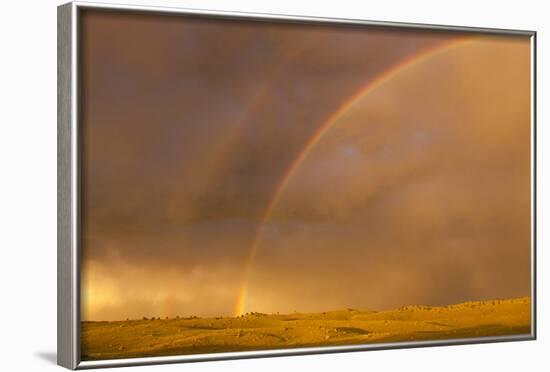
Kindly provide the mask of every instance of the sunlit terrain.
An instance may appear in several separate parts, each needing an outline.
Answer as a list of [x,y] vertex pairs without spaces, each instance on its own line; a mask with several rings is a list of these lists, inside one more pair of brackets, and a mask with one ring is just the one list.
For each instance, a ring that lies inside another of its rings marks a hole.
[[251,313],[240,317],[148,319],[105,322],[83,322],[81,331],[82,359],[87,360],[192,354],[320,346],[348,345],[391,342],[431,340],[525,334],[530,333],[530,298],[524,298],[464,303],[442,307],[418,306],[408,306],[388,311],[370,311],[351,309],[317,313],[271,314]]

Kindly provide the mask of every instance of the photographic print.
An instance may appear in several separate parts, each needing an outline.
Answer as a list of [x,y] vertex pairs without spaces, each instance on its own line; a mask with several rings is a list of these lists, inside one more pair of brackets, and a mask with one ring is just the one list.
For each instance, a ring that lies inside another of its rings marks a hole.
[[532,231],[533,227],[532,152],[532,45],[530,35],[458,30],[240,18],[85,8],[79,12],[78,41],[80,181],[79,322],[79,350],[81,361],[277,350],[326,349],[349,346],[461,340],[491,340],[521,335],[528,338],[532,331]]

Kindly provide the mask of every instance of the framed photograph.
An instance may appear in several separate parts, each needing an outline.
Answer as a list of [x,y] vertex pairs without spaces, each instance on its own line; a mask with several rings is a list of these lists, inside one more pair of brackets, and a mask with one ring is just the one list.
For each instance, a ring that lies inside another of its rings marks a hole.
[[73,2],[58,7],[58,363],[70,369],[504,341],[534,340],[536,336],[535,300],[536,32],[292,16]]

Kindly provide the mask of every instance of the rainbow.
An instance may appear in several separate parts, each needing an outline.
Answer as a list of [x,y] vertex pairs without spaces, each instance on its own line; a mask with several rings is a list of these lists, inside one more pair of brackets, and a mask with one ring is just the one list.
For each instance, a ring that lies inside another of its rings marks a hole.
[[359,89],[338,107],[323,123],[313,134],[305,144],[294,160],[287,169],[274,191],[271,198],[260,217],[259,225],[253,237],[250,250],[245,264],[243,276],[234,312],[236,317],[244,314],[248,292],[248,282],[254,260],[263,234],[265,230],[265,224],[269,218],[275,206],[276,206],[290,181],[296,172],[315,146],[336,122],[353,106],[363,97],[376,89],[397,75],[416,65],[425,61],[444,51],[446,51],[462,44],[472,38],[461,38],[453,40],[410,57],[390,67],[381,73],[374,79],[368,82]]
[[235,121],[232,128],[221,143],[216,146],[216,151],[212,151],[206,162],[212,165],[206,168],[209,170],[208,179],[215,178],[226,164],[227,155],[233,147],[248,123],[249,118],[254,114],[266,99],[269,91],[269,81],[274,79],[283,71],[285,66],[294,59],[307,52],[309,48],[319,43],[318,40],[315,39],[301,48],[285,54],[278,64],[276,64],[266,73],[267,79],[264,79],[261,86],[250,100],[246,108]]

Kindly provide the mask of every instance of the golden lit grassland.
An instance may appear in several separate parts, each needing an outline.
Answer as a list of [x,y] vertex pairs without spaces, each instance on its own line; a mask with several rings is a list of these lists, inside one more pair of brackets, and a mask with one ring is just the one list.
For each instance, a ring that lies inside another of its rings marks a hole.
[[81,322],[81,348],[82,360],[88,360],[177,355],[301,347],[341,345],[479,337],[530,333],[530,298],[525,298],[463,303],[441,307],[417,306],[408,306],[388,311],[366,311],[351,309],[318,313],[299,313],[282,315],[253,313],[241,317],[187,318],[98,322]]

